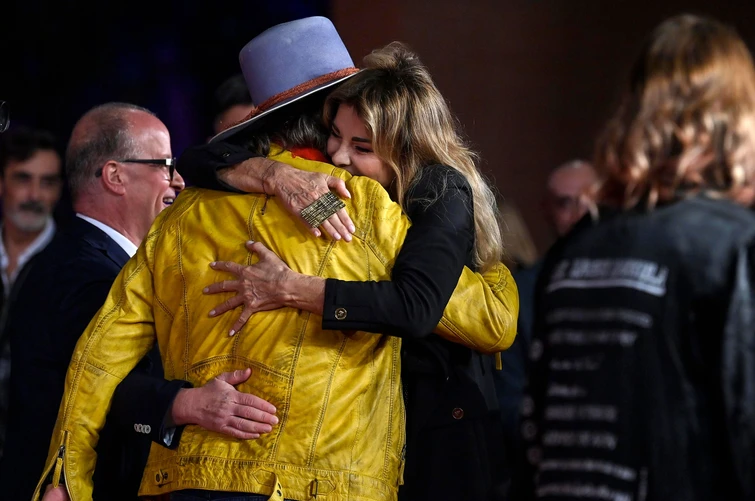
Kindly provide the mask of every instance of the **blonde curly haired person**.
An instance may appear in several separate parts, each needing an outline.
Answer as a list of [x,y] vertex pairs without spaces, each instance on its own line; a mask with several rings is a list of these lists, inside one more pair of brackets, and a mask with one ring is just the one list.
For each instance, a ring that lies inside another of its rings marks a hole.
[[609,122],[598,144],[595,165],[602,178],[593,210],[546,258],[538,292],[530,392],[523,405],[523,438],[527,444],[526,459],[532,468],[534,483],[521,499],[580,500],[584,498],[700,501],[714,499],[741,501],[755,499],[755,251],[755,216],[751,210],[755,177],[755,70],[750,52],[734,29],[709,18],[684,14],[667,20],[654,30],[633,66],[621,106]]

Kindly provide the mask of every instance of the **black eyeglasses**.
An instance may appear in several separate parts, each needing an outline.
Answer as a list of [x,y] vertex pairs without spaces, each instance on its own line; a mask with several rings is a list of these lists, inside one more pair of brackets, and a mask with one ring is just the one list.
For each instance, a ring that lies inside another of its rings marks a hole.
[[[176,162],[176,158],[163,158],[161,159],[128,159],[116,160],[117,162],[126,163],[131,163],[146,164],[161,167],[168,167],[169,171],[169,178],[171,182],[174,177]],[[96,171],[95,176],[100,178],[102,175],[102,167]]]

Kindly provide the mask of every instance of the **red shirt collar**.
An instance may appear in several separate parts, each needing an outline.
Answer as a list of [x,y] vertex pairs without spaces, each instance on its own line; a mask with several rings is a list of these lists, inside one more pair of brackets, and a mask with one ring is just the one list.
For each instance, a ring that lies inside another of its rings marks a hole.
[[289,149],[293,157],[300,157],[309,160],[323,162],[327,163],[329,161],[322,152],[315,148],[305,147],[295,147]]

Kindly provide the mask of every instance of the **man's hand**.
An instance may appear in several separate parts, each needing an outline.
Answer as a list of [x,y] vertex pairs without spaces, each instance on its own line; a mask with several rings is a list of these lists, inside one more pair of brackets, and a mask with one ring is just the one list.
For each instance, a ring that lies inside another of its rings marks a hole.
[[278,419],[275,415],[276,409],[272,404],[256,396],[238,391],[233,386],[245,382],[251,375],[251,369],[247,369],[224,373],[216,377],[201,387],[180,390],[174,401],[171,411],[172,420],[175,425],[196,424],[208,430],[226,434],[239,439],[255,439],[272,430],[272,426],[278,423]]
[[45,491],[41,501],[71,501],[65,488],[62,484],[57,487],[53,489],[52,484],[48,484]]
[[[301,211],[315,201],[330,191],[343,198],[351,198],[345,183],[342,179],[322,173],[304,171],[266,158],[256,157],[247,160],[230,168],[219,170],[218,175],[222,181],[242,191],[253,193],[263,193],[276,196],[290,214],[306,225],[315,236],[321,236],[320,229],[310,227],[301,217]],[[320,226],[332,239],[350,241],[355,230],[354,224],[345,210],[341,209],[331,216]]]

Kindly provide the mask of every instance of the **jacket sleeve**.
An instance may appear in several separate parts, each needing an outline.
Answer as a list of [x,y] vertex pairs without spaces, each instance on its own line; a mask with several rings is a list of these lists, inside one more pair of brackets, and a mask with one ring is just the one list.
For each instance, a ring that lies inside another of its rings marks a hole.
[[[413,202],[409,210],[412,224],[395,261],[390,281],[354,282],[331,279],[326,280],[323,314],[323,329],[359,330],[387,334],[400,337],[425,337],[434,332],[449,340],[486,353],[500,351],[513,342],[518,304],[516,287],[506,267],[499,264],[483,276],[464,267],[472,248],[475,233],[471,189],[464,178],[448,167],[432,167],[446,173],[439,179],[426,174],[412,194]],[[346,310],[346,318],[338,318],[338,313]]]
[[[469,210],[471,199],[470,189],[464,180],[444,191],[439,199],[436,186],[439,182],[429,182],[422,179],[422,185],[412,195],[414,199],[437,199],[426,207],[419,202],[410,203],[409,216],[412,222],[392,270],[390,281],[353,282],[330,279],[326,282],[323,322],[324,329],[358,330],[393,335],[399,337],[424,337],[430,335],[438,323],[456,285],[474,242],[474,222]],[[338,320],[335,313],[342,308],[347,311],[346,319]]]
[[724,331],[721,366],[723,399],[727,432],[732,458],[731,462],[740,485],[741,500],[755,499],[755,420],[755,247],[752,243],[749,248],[741,249],[737,257],[736,268]]
[[[152,280],[152,260],[156,240],[159,236],[159,229],[147,236],[134,258],[127,263],[116,279],[105,302],[76,344],[66,377],[65,390],[62,398],[45,468],[33,498],[38,499],[46,478],[51,474],[53,486],[57,486],[63,474],[72,499],[92,499],[92,480],[96,459],[95,448],[116,387],[147,353],[155,342],[154,316],[152,306],[154,291]],[[152,229],[160,227],[156,221]],[[159,222],[164,213],[157,217]]]
[[[174,380],[170,381],[150,374],[137,368],[129,373],[114,391],[112,406],[108,415],[109,419],[114,422],[126,433],[136,433],[134,426],[138,424],[148,425],[151,431],[148,435],[152,441],[169,448],[177,448],[184,426],[172,427],[166,426],[166,420],[170,408],[179,391],[184,388],[190,388],[191,384],[182,380]],[[150,363],[150,358],[157,355],[151,354],[141,361],[140,365]]]
[[482,274],[473,272],[468,268],[464,269],[452,296],[444,311],[441,321],[435,330],[437,334],[450,341],[463,344],[482,353],[493,354],[507,349],[515,340],[519,301],[517,287],[507,267],[501,263],[497,263],[492,269]]
[[[155,375],[152,368],[156,363],[160,364],[158,350],[153,349],[126,377],[116,390],[108,417],[111,422],[118,426],[122,433],[135,434],[134,423],[149,425],[151,430],[150,439],[158,444],[173,447],[178,444],[183,427],[166,429],[164,419],[175,397],[180,389],[192,386],[187,382],[180,380],[169,381]],[[105,272],[100,280],[90,282],[84,287],[79,287],[66,297],[65,301],[61,306],[61,321],[66,327],[64,336],[56,336],[52,341],[52,349],[56,350],[61,382],[65,377],[66,371],[77,341],[89,322],[96,314],[109,292],[112,285],[112,275]],[[51,400],[59,401],[62,394],[58,393]],[[51,420],[53,423],[55,411],[53,407]],[[44,430],[46,435],[52,428]],[[166,437],[173,439],[166,443]],[[81,269],[82,274],[87,272]]]
[[217,174],[218,170],[233,166],[255,156],[246,147],[232,143],[220,141],[213,143],[203,144],[187,148],[179,158],[177,164],[177,169],[186,180],[188,184],[203,188],[222,191],[241,192],[220,180]]

